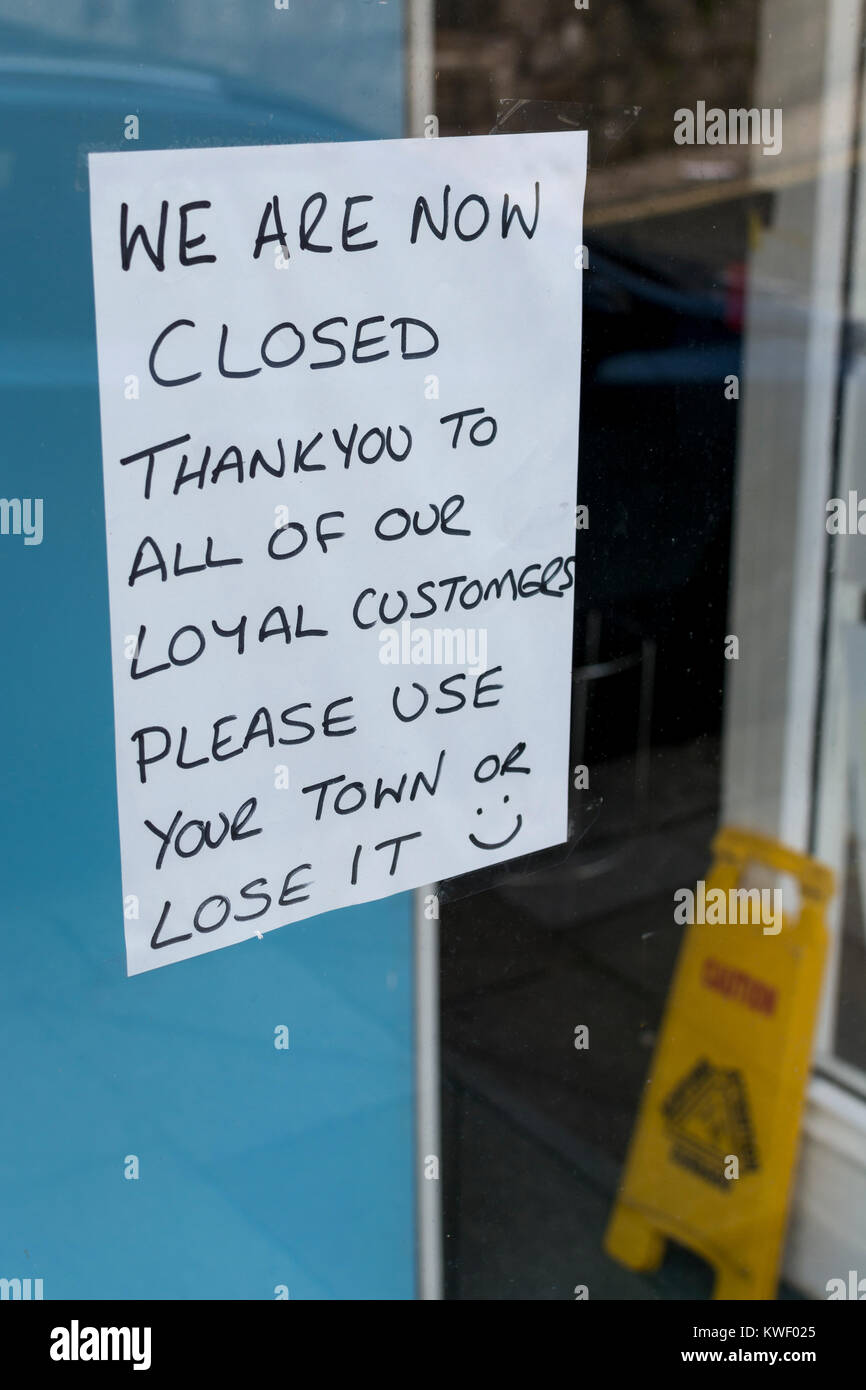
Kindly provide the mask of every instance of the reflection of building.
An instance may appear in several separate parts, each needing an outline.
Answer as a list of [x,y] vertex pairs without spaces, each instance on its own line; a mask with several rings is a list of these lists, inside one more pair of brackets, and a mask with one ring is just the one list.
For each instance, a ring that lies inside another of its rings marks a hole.
[[590,164],[593,172],[587,188],[587,226],[604,225],[637,217],[742,198],[749,188],[748,151],[739,146],[678,147],[671,141],[675,110],[704,101],[708,107],[749,108],[756,60],[756,1],[648,0],[640,5],[620,0],[579,11],[548,0],[528,6],[511,0],[480,0],[469,8],[456,0],[446,0],[437,7],[435,106],[442,134],[488,132],[496,124],[514,130],[513,108],[517,102],[548,103],[546,129],[565,119],[583,127],[591,119]]
[[[689,106],[699,99],[726,107],[748,103],[755,57],[756,6],[753,0],[594,0],[583,10],[558,0],[473,0],[439,0],[437,7],[436,100],[443,133],[482,133],[493,126],[502,100],[517,99],[574,102],[598,109],[640,106],[645,114],[630,146],[631,154],[669,149],[674,106]],[[670,79],[676,74],[675,94]]]

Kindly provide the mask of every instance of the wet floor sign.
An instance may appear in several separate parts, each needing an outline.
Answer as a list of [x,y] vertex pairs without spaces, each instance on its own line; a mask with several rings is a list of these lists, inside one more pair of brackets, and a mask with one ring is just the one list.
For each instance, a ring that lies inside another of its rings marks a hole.
[[[766,1299],[774,1297],[828,936],[824,917],[834,881],[828,868],[765,837],[729,828],[714,840],[714,861],[707,879],[693,892],[677,894],[687,926],[651,1072],[630,1146],[624,1177],[605,1238],[606,1252],[634,1270],[649,1271],[661,1264],[667,1238],[698,1252],[716,1271],[715,1299]],[[752,871],[761,869],[765,884],[775,875],[791,876],[799,886],[800,908],[795,920],[781,914],[782,889],[752,888]]]

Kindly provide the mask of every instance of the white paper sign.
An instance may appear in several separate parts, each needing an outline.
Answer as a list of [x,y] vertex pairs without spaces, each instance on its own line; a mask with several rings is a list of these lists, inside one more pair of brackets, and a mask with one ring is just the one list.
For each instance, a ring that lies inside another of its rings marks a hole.
[[582,212],[586,167],[585,134],[554,134],[90,155],[91,205],[110,595],[119,814],[128,968],[130,975],[228,945],[321,912],[395,893],[556,844],[566,839],[581,321]]

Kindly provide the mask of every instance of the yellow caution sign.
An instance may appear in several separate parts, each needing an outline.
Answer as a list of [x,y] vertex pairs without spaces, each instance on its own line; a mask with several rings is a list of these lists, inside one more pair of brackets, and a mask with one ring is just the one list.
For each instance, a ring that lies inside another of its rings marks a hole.
[[[688,922],[647,1086],[631,1142],[624,1177],[605,1237],[606,1252],[637,1271],[657,1269],[670,1238],[700,1254],[716,1271],[715,1299],[768,1299],[774,1297],[826,950],[826,907],[834,886],[830,869],[766,837],[730,827],[718,833],[713,845],[715,858],[706,882],[676,895],[676,919]],[[798,879],[802,904],[795,922],[782,915],[782,889],[749,887],[742,881],[752,866]]]

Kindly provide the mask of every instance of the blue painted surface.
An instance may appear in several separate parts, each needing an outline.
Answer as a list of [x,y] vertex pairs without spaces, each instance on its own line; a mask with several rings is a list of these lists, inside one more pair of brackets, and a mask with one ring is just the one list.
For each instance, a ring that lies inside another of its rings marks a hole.
[[[411,1298],[414,1294],[413,1091],[410,900],[405,896],[305,921],[256,940],[128,980],[125,969],[114,768],[107,584],[86,174],[87,150],[123,148],[123,114],[140,114],[140,148],[398,135],[402,35],[393,3],[386,22],[366,17],[365,85],[353,110],[345,75],[336,117],[289,99],[255,99],[237,87],[228,47],[224,71],[129,70],[122,55],[50,34],[48,4],[24,6],[31,29],[0,31],[0,47],[15,60],[0,87],[0,237],[4,274],[0,300],[0,497],[44,498],[43,544],[26,546],[23,536],[0,535],[0,717],[3,796],[0,877],[0,1278],[43,1278],[45,1298],[271,1298],[282,1284],[293,1298]],[[308,96],[303,43],[287,47],[282,73],[298,72],[298,91]],[[379,108],[369,88],[372,37],[382,79]],[[290,1028],[289,1051],[274,1049],[274,1028]],[[139,1157],[140,1179],[123,1178],[127,1155]],[[309,51],[328,47],[325,21]]]

